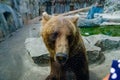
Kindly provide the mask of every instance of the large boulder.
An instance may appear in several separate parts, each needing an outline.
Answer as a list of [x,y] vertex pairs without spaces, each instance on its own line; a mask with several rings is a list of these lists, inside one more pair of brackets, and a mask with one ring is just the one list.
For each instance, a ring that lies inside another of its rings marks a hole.
[[[49,53],[48,55],[49,52],[47,50],[41,37],[39,38],[27,38],[25,42],[25,46],[28,53],[32,58],[36,64],[40,65],[44,65],[43,64],[45,65],[48,64],[49,60]],[[104,57],[104,56],[101,52],[101,48],[100,48],[96,46],[94,46],[94,44],[89,43],[88,39],[85,37],[83,37],[85,45],[87,51],[88,59],[90,64],[97,63],[98,63],[98,64],[103,62],[105,58]]]
[[[87,48],[87,52],[89,64],[92,64],[96,63],[97,64],[101,64],[105,59],[104,55],[101,51],[101,48],[94,46]],[[89,50],[88,51],[88,49],[89,49]]]
[[37,65],[44,64],[48,63],[49,59],[49,57],[48,53],[49,53],[46,48],[41,37],[39,38],[27,38],[25,42],[25,47],[29,55],[31,56],[34,61],[34,63],[39,64]]
[[101,48],[94,45],[95,43],[94,42],[98,41],[94,38],[93,37],[93,36],[89,37],[83,37],[83,39],[86,49],[88,57],[89,64],[94,64],[94,63],[98,64],[102,63],[105,59],[104,55],[101,51]]
[[97,43],[95,45],[101,48],[102,51],[111,50],[116,49],[120,49],[120,39],[113,40],[111,39],[105,39],[97,41]]
[[[120,49],[120,37],[111,37],[112,36],[102,35],[102,34],[99,34],[99,35],[92,35],[92,36],[85,37],[86,41],[90,44],[95,46],[101,48],[101,50],[102,52],[107,50],[113,50],[113,49],[116,50],[116,49]],[[84,40],[85,41],[85,40]],[[86,43],[86,42],[85,43]]]
[[[88,57],[89,64],[98,64],[102,63],[105,59],[105,57],[103,53],[103,51],[109,50],[113,50],[120,49],[120,37],[112,37],[100,34],[101,35],[94,35],[86,37],[83,37],[83,39],[86,49]],[[32,58],[36,64],[42,65],[45,64],[45,65],[48,64],[49,60],[49,54],[48,54],[49,52],[47,50],[41,37],[39,38],[30,38],[26,39],[25,43],[26,49],[29,54]]]
[[39,38],[27,38],[25,41],[25,46],[29,54],[33,57],[40,56],[48,53],[48,52],[45,46],[41,37]]

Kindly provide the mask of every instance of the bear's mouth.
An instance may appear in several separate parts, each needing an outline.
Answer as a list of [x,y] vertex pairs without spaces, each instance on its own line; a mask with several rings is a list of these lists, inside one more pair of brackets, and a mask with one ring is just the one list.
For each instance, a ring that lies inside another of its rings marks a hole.
[[64,53],[57,53],[55,59],[56,57],[56,61],[60,64],[65,64],[68,58],[68,55]]

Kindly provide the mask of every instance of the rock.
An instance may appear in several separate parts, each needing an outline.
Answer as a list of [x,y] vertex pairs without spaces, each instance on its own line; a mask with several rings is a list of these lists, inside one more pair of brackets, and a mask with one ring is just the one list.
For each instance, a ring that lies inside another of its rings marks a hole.
[[95,45],[99,47],[101,47],[102,52],[103,51],[116,49],[120,49],[120,39],[118,40],[106,39],[102,40],[97,41],[97,43]]
[[23,26],[22,21],[20,14],[18,15],[19,14],[15,11],[14,10],[11,6],[5,4],[1,4],[0,2],[0,29],[3,33],[4,37],[6,37],[10,35],[14,32],[19,28]]
[[[109,37],[109,36],[104,35],[100,34],[98,35],[93,35],[85,37],[83,37],[83,41],[88,44],[95,45],[95,43],[99,40],[105,39]],[[87,46],[86,45],[86,47],[87,47]]]
[[119,49],[120,45],[120,37],[114,37],[103,35],[99,34],[101,35],[96,35],[90,36],[88,37],[89,41],[90,42],[94,44],[96,46],[100,47],[101,48],[101,52],[102,51],[108,50]]
[[[94,63],[98,64],[102,63],[105,59],[104,55],[105,54],[101,53],[101,48],[93,45],[95,44],[89,40],[91,39],[87,37],[83,37],[83,39],[86,49],[88,57],[89,64],[94,64]],[[94,39],[93,41],[95,41]],[[92,37],[92,39],[93,39],[93,38]],[[89,41],[90,41],[90,42],[89,43]]]
[[98,35],[94,35],[86,37],[83,37],[83,39],[87,52],[89,63],[100,63],[104,61],[105,59],[103,52],[104,51],[109,50],[113,50],[120,49],[120,37],[112,37],[100,34]]
[[104,63],[105,57],[103,53],[100,52],[102,51],[100,51],[95,48],[95,50],[87,51],[88,58],[89,64],[101,64],[103,61]]
[[[25,42],[26,49],[28,53],[32,58],[34,60],[34,64],[35,63],[39,65],[44,65],[48,64],[49,60],[49,54],[47,53],[49,53],[46,48],[43,42],[41,37],[39,38],[27,38]],[[82,38],[84,39],[85,45],[87,51],[88,59],[90,64],[97,63],[99,64],[105,60],[103,59],[105,59],[103,54],[101,52],[101,48],[100,48],[96,46],[95,47],[93,43],[89,43],[88,39],[87,38],[87,37]]]
[[25,46],[28,53],[32,58],[34,61],[34,63],[39,64],[37,65],[44,64],[45,64],[49,62],[49,57],[48,53],[49,53],[46,48],[41,37],[39,38],[27,38],[25,41]]
[[[104,62],[105,58],[103,53],[101,52],[108,50],[119,49],[120,47],[120,38],[118,37],[112,37],[100,34],[101,35],[94,35],[86,37],[83,37],[83,39],[86,49],[88,57],[88,60],[90,65],[93,64],[99,64],[103,62]],[[26,39],[25,43],[26,49],[34,61],[34,63],[38,64],[39,65],[43,65],[43,66],[48,64],[49,60],[49,56],[48,52],[49,53],[46,48],[43,42],[41,37],[39,38],[30,38]]]
[[44,54],[40,56],[32,57],[32,58],[35,64],[39,65],[40,66],[44,66],[48,65],[49,61],[49,55],[48,54]]
[[119,0],[115,0],[113,3],[113,0],[105,0],[104,8],[104,12],[108,13],[112,13],[116,11],[119,11],[120,7],[119,4],[120,6],[120,1]]
[[31,56],[31,57],[35,57],[40,56],[46,54],[48,54],[48,52],[45,46],[41,37],[39,38],[27,38],[25,41],[25,45],[26,49]]

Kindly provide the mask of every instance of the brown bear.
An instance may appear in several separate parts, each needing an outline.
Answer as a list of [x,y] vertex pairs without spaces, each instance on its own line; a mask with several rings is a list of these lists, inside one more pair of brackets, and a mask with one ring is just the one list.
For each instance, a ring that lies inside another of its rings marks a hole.
[[55,16],[51,16],[44,12],[43,14],[41,24],[42,22],[42,29],[41,34],[44,42],[50,54],[50,64],[51,70],[50,75],[45,79],[48,80],[89,80],[89,75],[88,64],[86,56],[86,52],[84,44],[81,36],[79,32],[79,30],[75,25],[78,19],[78,16],[60,16],[61,15]]

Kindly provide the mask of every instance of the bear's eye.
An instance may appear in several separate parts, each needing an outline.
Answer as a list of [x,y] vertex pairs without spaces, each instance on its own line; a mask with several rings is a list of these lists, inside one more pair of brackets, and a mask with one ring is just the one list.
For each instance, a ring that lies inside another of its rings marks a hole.
[[51,41],[55,41],[58,35],[58,32],[55,32],[50,35],[50,39]]

